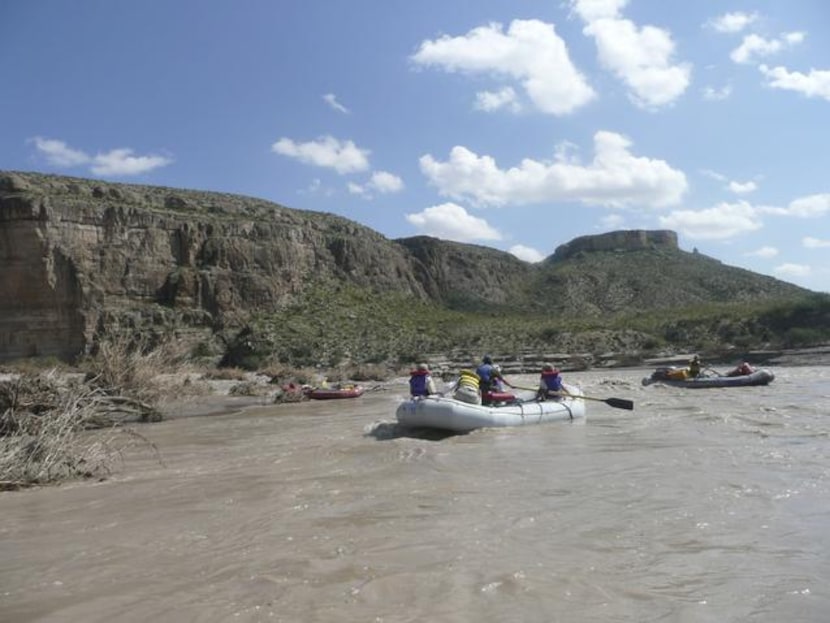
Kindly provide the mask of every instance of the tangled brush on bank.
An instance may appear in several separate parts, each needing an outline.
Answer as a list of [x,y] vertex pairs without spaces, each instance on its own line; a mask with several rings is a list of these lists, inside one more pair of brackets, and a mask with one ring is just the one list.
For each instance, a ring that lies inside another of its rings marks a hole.
[[117,425],[130,421],[151,421],[159,418],[157,410],[149,404],[108,391],[98,385],[95,378],[84,381],[64,377],[48,372],[34,375],[26,374],[0,383],[0,489],[11,489],[81,477],[88,478],[105,476],[111,473],[114,463],[126,447],[137,442],[149,443],[134,431]]

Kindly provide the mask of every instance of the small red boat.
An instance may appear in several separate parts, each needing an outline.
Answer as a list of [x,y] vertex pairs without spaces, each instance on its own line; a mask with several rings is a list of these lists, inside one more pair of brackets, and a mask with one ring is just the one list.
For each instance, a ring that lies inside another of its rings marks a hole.
[[365,391],[363,387],[358,385],[341,385],[329,387],[317,387],[309,389],[307,394],[310,399],[324,400],[331,399],[356,398],[361,396]]

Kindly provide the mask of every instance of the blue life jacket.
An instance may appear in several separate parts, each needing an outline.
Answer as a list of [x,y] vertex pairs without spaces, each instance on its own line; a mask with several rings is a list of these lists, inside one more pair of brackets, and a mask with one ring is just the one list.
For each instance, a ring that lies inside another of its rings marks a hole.
[[542,372],[541,377],[545,384],[547,391],[554,392],[561,392],[563,389],[562,379],[558,370],[554,370],[552,371],[548,371]]
[[430,372],[423,370],[413,370],[410,374],[409,384],[410,386],[410,392],[412,396],[428,396],[427,381]]
[[483,363],[475,370],[480,379],[480,384],[482,391],[491,391],[492,378],[495,367],[494,365],[487,363]]

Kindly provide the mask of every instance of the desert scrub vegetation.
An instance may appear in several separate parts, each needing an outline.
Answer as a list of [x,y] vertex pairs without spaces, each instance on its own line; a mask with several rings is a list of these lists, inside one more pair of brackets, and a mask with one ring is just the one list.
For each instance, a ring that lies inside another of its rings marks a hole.
[[36,371],[27,367],[0,382],[0,489],[12,489],[78,478],[105,478],[118,466],[124,449],[140,444],[157,453],[153,445],[127,424],[161,420],[159,403],[172,389],[180,394],[182,389],[165,386],[155,382],[159,374],[176,366],[176,357],[170,346],[160,345],[152,349],[125,339],[114,338],[100,343],[96,353],[79,363],[80,372],[70,373],[65,370]]
[[126,448],[139,444],[155,449],[150,442],[131,428],[115,425],[118,421],[134,410],[129,399],[112,395],[80,379],[44,372],[33,375],[27,373],[0,383],[0,489],[14,489],[78,478],[104,478],[112,472]]

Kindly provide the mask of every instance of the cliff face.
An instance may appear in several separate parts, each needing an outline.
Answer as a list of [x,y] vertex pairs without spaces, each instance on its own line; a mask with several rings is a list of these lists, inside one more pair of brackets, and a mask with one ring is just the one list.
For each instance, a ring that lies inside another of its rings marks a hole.
[[412,256],[417,277],[433,300],[453,309],[481,311],[509,307],[524,299],[523,292],[528,279],[537,270],[534,266],[518,259],[513,255],[490,248],[441,240],[424,236],[396,240]]
[[[350,292],[372,301],[354,321],[354,331],[367,338],[353,343],[352,353],[365,356],[370,336],[389,344],[401,335],[400,308],[374,302],[392,299],[433,303],[454,310],[484,312],[484,318],[515,315],[550,319],[685,308],[711,302],[768,301],[803,296],[805,289],[677,249],[677,235],[670,231],[620,231],[578,238],[561,246],[541,264],[529,264],[496,249],[421,236],[393,241],[366,227],[332,214],[291,209],[266,201],[234,195],[124,184],[40,174],[0,172],[0,360],[49,355],[68,359],[88,351],[101,331],[117,329],[147,336],[171,332],[191,344],[231,337],[256,317],[261,324],[276,311],[303,309],[296,322],[331,340],[330,351],[342,350],[344,336],[330,330],[332,306],[347,307]],[[422,347],[422,331],[412,328],[412,348]]]
[[407,251],[371,230],[334,215],[293,210],[268,202],[231,195],[117,184],[27,173],[0,173],[0,262],[4,268],[0,284],[0,359],[48,355],[67,357],[83,353],[102,324],[145,330],[156,328],[203,331],[243,324],[252,314],[279,306],[301,291],[308,280],[344,280],[357,285],[425,297],[424,290],[415,277]]
[[644,230],[623,230],[603,234],[579,237],[567,243],[557,247],[552,257],[547,259],[554,261],[563,261],[582,253],[588,253],[600,251],[629,251],[647,249],[659,249],[678,250],[678,241],[676,232],[665,230],[648,231]]

